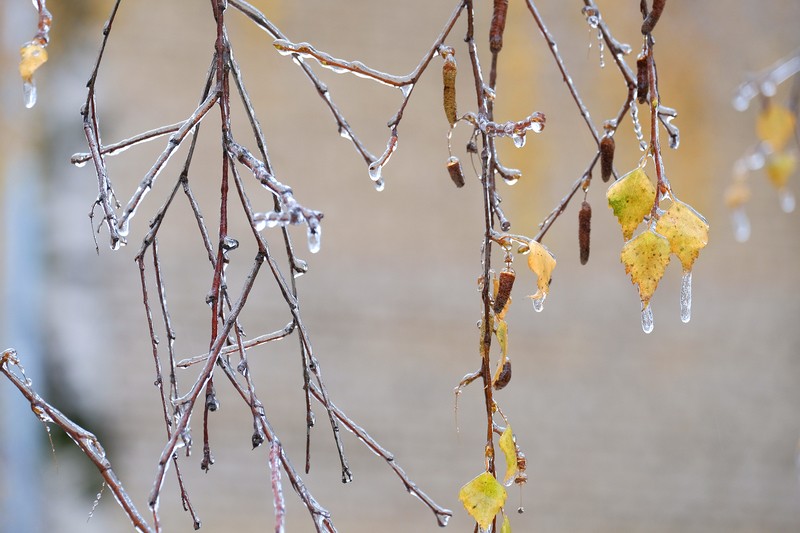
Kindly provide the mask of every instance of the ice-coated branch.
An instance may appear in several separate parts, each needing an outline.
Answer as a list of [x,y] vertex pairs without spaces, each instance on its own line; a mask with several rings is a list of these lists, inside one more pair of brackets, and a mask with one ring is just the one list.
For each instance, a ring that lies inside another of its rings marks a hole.
[[[9,349],[3,351],[0,361],[0,372],[7,377],[17,388],[30,404],[32,410],[39,420],[46,424],[53,423],[60,427],[75,443],[95,466],[112,492],[117,502],[132,522],[134,528],[141,533],[152,533],[153,531],[138,511],[113,469],[104,449],[95,435],[75,423],[54,407],[47,402],[35,391],[31,380],[26,377],[22,366],[15,350]],[[18,376],[11,368],[15,367],[20,371]]]

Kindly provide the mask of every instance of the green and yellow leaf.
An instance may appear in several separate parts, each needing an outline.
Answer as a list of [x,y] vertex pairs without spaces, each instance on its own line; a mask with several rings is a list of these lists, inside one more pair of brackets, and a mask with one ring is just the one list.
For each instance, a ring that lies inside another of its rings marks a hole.
[[627,242],[631,238],[636,228],[651,211],[655,201],[656,188],[642,168],[636,168],[618,180],[609,187],[606,194],[610,207],[621,225],[624,238]]
[[632,283],[637,285],[641,299],[644,304],[648,303],[665,271],[670,259],[670,243],[666,238],[651,231],[645,231],[625,244],[621,253],[621,262],[625,265],[626,273],[630,274]]
[[475,520],[483,530],[488,530],[493,520],[505,503],[507,493],[504,487],[488,472],[483,472],[461,488],[459,492],[459,499],[467,511]]
[[769,144],[775,152],[782,150],[787,142],[793,137],[796,119],[793,113],[785,107],[774,103],[769,103],[765,109],[761,112],[757,118],[756,125],[756,132],[758,137],[764,142]]
[[786,186],[788,179],[796,169],[797,162],[797,158],[795,154],[791,152],[777,152],[769,155],[765,166],[767,175],[774,187],[780,190]]
[[500,531],[500,533],[511,533],[511,527],[510,522],[508,516],[504,516],[503,522]]
[[530,250],[528,256],[528,267],[538,276],[537,285],[538,291],[530,297],[536,299],[541,299],[549,293],[549,286],[552,276],[552,272],[556,265],[556,260],[552,253],[543,245],[537,241],[531,240],[528,244]]
[[666,237],[669,242],[671,252],[677,256],[682,264],[684,271],[689,271],[697,258],[701,249],[707,245],[709,227],[705,219],[690,206],[682,202],[675,200],[665,213],[661,215],[655,228],[656,232]]
[[509,423],[506,427],[499,440],[499,446],[504,455],[506,464],[506,471],[503,482],[506,486],[513,480],[517,472],[516,448],[511,427]]
[[502,355],[501,364],[507,359],[508,347],[508,327],[507,322],[501,319],[497,319],[497,326],[495,332],[496,337],[501,350]]

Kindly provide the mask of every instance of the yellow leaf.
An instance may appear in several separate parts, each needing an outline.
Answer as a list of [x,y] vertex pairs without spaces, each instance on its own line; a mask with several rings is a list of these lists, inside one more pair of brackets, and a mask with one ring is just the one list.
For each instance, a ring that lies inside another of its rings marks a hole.
[[43,64],[47,61],[48,57],[47,53],[43,45],[31,42],[20,48],[20,54],[21,58],[19,66],[19,72],[24,82],[31,82],[34,72]]
[[642,168],[636,168],[618,180],[609,187],[606,194],[610,207],[619,221],[626,241],[631,238],[636,228],[651,211],[655,201],[656,189]]
[[746,182],[738,180],[732,183],[727,189],[724,196],[724,200],[727,207],[734,209],[744,205],[750,198],[751,194],[750,189]]
[[655,291],[670,259],[670,243],[666,238],[651,231],[645,231],[625,244],[621,253],[621,260],[626,269],[626,273],[630,274],[632,283],[637,285],[642,303],[647,304]]
[[506,322],[501,319],[496,320],[498,323],[495,332],[502,354],[502,363],[507,359],[508,341],[508,327]]
[[763,141],[771,146],[774,151],[781,151],[792,136],[794,132],[796,118],[790,110],[780,105],[769,103],[765,109],[759,114],[756,124],[756,132],[758,137]]
[[774,186],[778,189],[784,189],[789,178],[796,169],[797,159],[794,153],[788,152],[777,152],[771,154],[768,158],[765,168],[767,175]]
[[511,533],[511,529],[510,522],[508,516],[504,516],[503,524],[502,525],[500,531],[500,533]]
[[700,250],[707,245],[709,227],[705,219],[690,206],[682,202],[675,200],[666,212],[661,215],[655,229],[660,234],[668,239],[671,251],[678,257],[682,264],[684,271],[690,271],[693,264],[699,254]]
[[550,281],[552,276],[552,272],[556,265],[555,258],[546,247],[537,241],[531,240],[528,244],[530,250],[528,256],[528,267],[538,276],[537,285],[538,291],[530,297],[536,300],[541,300],[548,294]]
[[507,467],[503,483],[507,486],[517,473],[516,447],[510,423],[503,432],[499,440],[499,446],[504,455]]
[[488,472],[483,472],[461,488],[459,492],[459,499],[463,504],[468,513],[472,516],[483,530],[488,530],[494,518],[504,505],[507,495],[505,488]]

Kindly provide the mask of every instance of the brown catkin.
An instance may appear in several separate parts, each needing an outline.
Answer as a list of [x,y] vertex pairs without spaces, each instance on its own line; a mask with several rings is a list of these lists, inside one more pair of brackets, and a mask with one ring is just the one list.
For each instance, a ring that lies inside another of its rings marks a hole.
[[613,161],[615,149],[615,142],[612,136],[604,136],[601,140],[599,148],[600,154],[601,176],[603,181],[607,182],[613,174]]
[[503,35],[505,27],[508,4],[508,0],[494,0],[494,6],[492,19],[490,29],[490,51],[493,53],[499,53],[503,46]]
[[453,126],[457,121],[456,98],[456,84],[457,65],[454,57],[450,54],[445,57],[442,74],[443,78],[443,104],[446,116],[450,125]]
[[493,309],[495,314],[500,314],[506,306],[515,280],[515,274],[513,270],[505,270],[500,273],[499,278],[497,294],[495,298]]
[[583,201],[579,214],[579,221],[578,232],[580,256],[580,261],[583,266],[588,262],[590,250],[591,215],[591,206],[587,201]]
[[454,184],[459,188],[463,187],[465,184],[465,180],[460,162],[457,157],[450,157],[447,164],[447,169]]
[[503,365],[502,369],[494,383],[494,387],[496,390],[500,390],[507,386],[510,381],[512,373],[510,360],[506,360]]
[[637,59],[637,99],[640,104],[644,104],[647,102],[649,89],[649,81],[647,63],[647,57],[641,54]]

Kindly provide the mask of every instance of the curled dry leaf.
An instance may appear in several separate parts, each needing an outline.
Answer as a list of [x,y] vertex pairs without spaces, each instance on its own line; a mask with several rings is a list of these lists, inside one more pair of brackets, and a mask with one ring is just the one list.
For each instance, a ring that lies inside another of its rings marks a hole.
[[690,271],[694,262],[698,256],[701,249],[707,245],[709,226],[705,219],[690,206],[682,202],[676,200],[659,219],[655,231],[668,239],[671,251],[681,260],[684,271]]
[[769,144],[775,152],[782,150],[787,143],[792,137],[794,133],[796,118],[794,114],[787,108],[774,103],[769,103],[765,109],[757,116],[756,129],[757,136],[764,142]]
[[24,82],[31,82],[34,72],[47,61],[48,57],[47,52],[44,46],[40,44],[31,42],[21,47],[20,52],[21,59],[19,65],[19,72]]
[[516,446],[510,424],[506,426],[499,440],[499,446],[504,455],[505,461],[507,465],[503,483],[506,485],[510,485],[517,473],[517,461]]
[[486,531],[499,511],[504,506],[507,495],[505,488],[488,472],[483,472],[462,487],[459,492],[459,499],[467,511],[476,521],[482,530]]
[[538,276],[537,285],[538,291],[529,298],[541,299],[549,293],[549,286],[552,276],[552,272],[556,265],[556,260],[552,253],[543,245],[537,241],[531,240],[528,244],[529,251],[528,258],[528,267]]
[[626,273],[630,274],[632,283],[637,285],[642,302],[646,305],[649,301],[657,287],[670,260],[670,243],[666,238],[649,229],[627,242],[623,247],[620,258],[626,269]]
[[655,201],[656,189],[643,169],[636,168],[612,184],[607,191],[606,195],[610,206],[622,227],[623,236],[626,241],[631,238],[636,228],[651,211]]

